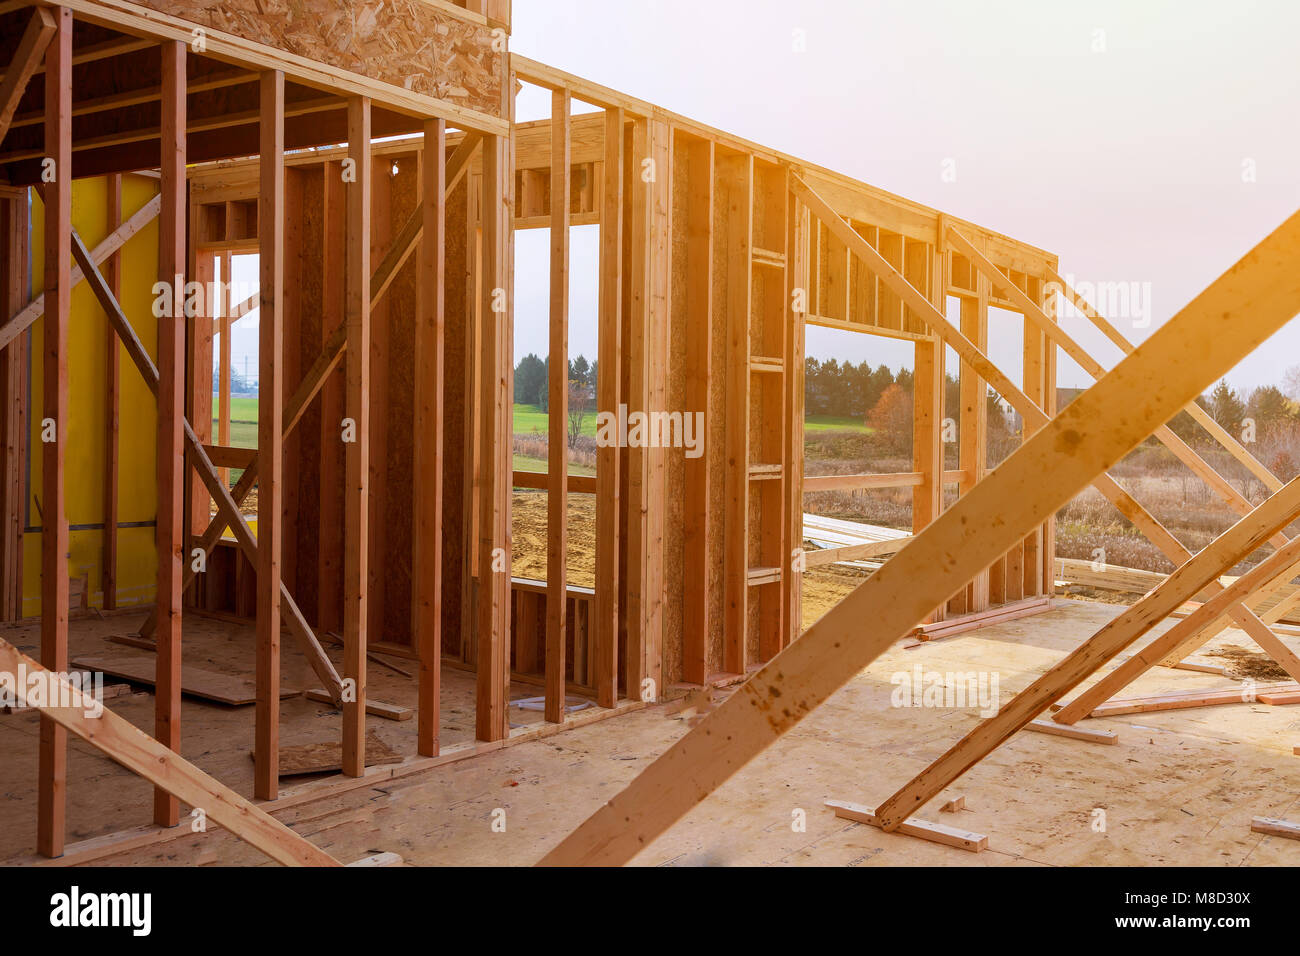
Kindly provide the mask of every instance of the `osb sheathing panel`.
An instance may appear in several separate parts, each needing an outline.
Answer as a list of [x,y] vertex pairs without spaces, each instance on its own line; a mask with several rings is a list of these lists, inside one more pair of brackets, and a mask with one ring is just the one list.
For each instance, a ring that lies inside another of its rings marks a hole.
[[419,0],[137,0],[144,6],[219,31],[416,92],[496,116],[502,115],[502,53],[491,50],[492,30],[439,10]]

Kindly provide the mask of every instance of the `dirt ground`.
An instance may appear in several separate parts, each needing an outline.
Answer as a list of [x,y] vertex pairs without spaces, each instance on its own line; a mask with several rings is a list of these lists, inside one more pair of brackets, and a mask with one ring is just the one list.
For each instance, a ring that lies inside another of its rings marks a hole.
[[[516,490],[513,496],[513,575],[545,580],[548,550],[546,496],[544,492]],[[590,587],[594,585],[595,552],[595,495],[574,495],[568,497],[568,524],[567,571],[570,584]],[[831,566],[808,570],[803,576],[802,605],[802,626],[807,627],[861,583],[865,576],[860,572]]]

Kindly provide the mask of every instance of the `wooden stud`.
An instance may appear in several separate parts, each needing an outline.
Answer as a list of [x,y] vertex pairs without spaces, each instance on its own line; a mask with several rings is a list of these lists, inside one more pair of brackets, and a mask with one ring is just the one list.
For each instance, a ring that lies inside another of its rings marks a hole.
[[277,798],[279,780],[279,706],[280,656],[283,469],[283,390],[282,383],[285,261],[284,88],[284,74],[275,70],[260,77],[260,174],[258,216],[259,260],[259,414],[258,426],[257,639],[256,669],[257,697],[254,794],[263,801]]
[[[714,146],[710,140],[693,140],[685,143],[679,138],[676,148],[685,152],[684,162],[688,165],[685,232],[686,286],[684,292],[687,312],[682,323],[685,345],[685,414],[701,414],[705,422],[712,421],[715,409],[711,407],[713,298]],[[682,651],[682,677],[687,683],[704,684],[709,676],[709,644],[713,625],[709,587],[712,550],[714,543],[713,522],[717,520],[710,503],[712,469],[709,448],[704,446],[702,455],[684,460],[682,603],[683,638]]]
[[[68,352],[71,296],[69,235],[71,231],[71,105],[73,20],[71,10],[61,6],[52,11],[58,30],[46,48],[44,136],[46,159],[53,162],[54,179],[45,188],[44,259],[45,316],[43,326],[43,412],[41,464],[42,510],[41,561],[41,664],[58,673],[67,672],[68,609],[69,593],[68,564],[69,531],[64,482],[64,466],[70,422]],[[66,817],[67,730],[42,711],[39,736],[38,821],[37,852],[55,858],[64,852]]]
[[[965,495],[984,477],[987,468],[988,402],[988,386],[966,362],[960,364],[960,387],[961,405],[959,427],[959,462],[964,476],[959,485],[959,495]],[[973,297],[963,296],[960,300],[960,327],[963,334],[979,349],[988,354],[988,313],[987,284],[984,293]],[[987,568],[976,576],[968,587],[967,612],[982,612],[990,606],[990,574]]]
[[[29,338],[23,337],[11,341],[0,354],[0,434],[4,440],[0,453],[0,620],[15,621],[23,618],[23,538],[28,497],[28,464],[27,460],[29,411],[28,382]],[[5,315],[15,314],[30,297],[29,198],[24,192],[0,201],[0,234],[3,238],[0,260],[0,300]]]
[[[168,308],[158,320],[158,391],[157,462],[158,510],[156,531],[158,558],[156,609],[158,655],[155,692],[155,738],[170,749],[179,753],[181,705],[181,591],[184,532],[185,315],[182,301],[186,268],[186,138],[183,132],[186,113],[186,47],[175,40],[162,45],[162,136],[158,277],[171,291]],[[177,798],[161,787],[155,787],[154,822],[161,826],[175,826],[180,822]]]
[[446,220],[445,174],[446,170],[445,120],[426,121],[421,162],[422,186],[420,204],[423,222],[417,287],[418,309],[415,344],[415,470],[419,477],[415,484],[415,526],[412,583],[414,602],[414,642],[420,654],[418,700],[417,751],[423,756],[436,756],[439,751],[440,676],[442,652],[441,610],[442,600],[442,535],[444,416],[443,391],[445,338],[444,283]]
[[505,260],[509,210],[506,193],[508,167],[505,142],[500,137],[485,137],[482,156],[480,338],[478,380],[479,423],[478,446],[478,544],[476,737],[482,741],[496,741],[508,736],[509,632],[509,479],[510,442],[507,425],[511,407],[504,368],[513,364],[507,350],[509,326]]
[[[120,348],[112,323],[107,321],[105,343],[105,465],[103,506],[104,526],[101,560],[101,585],[103,610],[114,610],[117,605],[118,514],[120,398]],[[107,218],[110,233],[116,231],[122,220],[122,174],[111,174],[107,180]],[[115,253],[105,262],[104,275],[109,288],[115,297],[120,297],[121,262],[119,253]]]
[[570,160],[570,99],[566,90],[552,93],[550,193],[550,274],[548,420],[548,543],[545,654],[545,693],[544,714],[546,721],[563,722],[565,712],[566,644],[568,623],[566,566],[567,554],[568,397],[569,253]]
[[[616,864],[629,860],[873,660],[947,596],[952,580],[968,580],[1032,527],[1042,521],[1290,319],[1300,307],[1300,276],[1291,265],[1300,253],[1300,214],[1295,214],[1154,333],[1133,354],[1031,436],[1017,452],[768,664],[542,859],[547,865]],[[794,186],[805,203],[825,202],[793,178]],[[882,822],[896,825],[907,813]]]
[[727,347],[726,424],[723,436],[726,443],[724,565],[724,643],[723,668],[727,673],[744,674],[747,668],[749,540],[750,536],[748,495],[750,376],[749,368],[752,277],[750,258],[753,241],[753,156],[746,154],[737,157],[729,155],[717,161],[719,213],[724,215],[727,269],[726,308]]
[[348,163],[352,178],[345,177],[347,235],[345,275],[346,382],[345,423],[340,423],[345,448],[344,545],[344,681],[351,681],[352,695],[344,700],[342,741],[344,774],[359,777],[365,769],[365,715],[369,558],[370,372],[370,300],[368,284],[370,271],[371,159],[371,106],[369,98],[353,97],[348,100]]
[[[622,348],[621,333],[623,186],[623,111],[613,108],[604,115],[603,172],[600,234],[597,405],[600,412],[617,415],[620,401],[620,381],[622,373]],[[618,599],[620,515],[619,449],[611,444],[597,448],[596,547],[596,586],[594,634],[597,704],[608,709],[617,705],[619,676],[618,643],[620,608]]]

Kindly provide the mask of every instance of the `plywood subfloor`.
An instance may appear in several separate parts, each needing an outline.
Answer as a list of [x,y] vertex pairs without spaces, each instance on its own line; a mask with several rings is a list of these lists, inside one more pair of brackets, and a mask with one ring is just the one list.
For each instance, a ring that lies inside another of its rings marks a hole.
[[[841,821],[822,805],[829,798],[876,804],[954,742],[980,719],[970,710],[891,707],[892,677],[901,671],[986,671],[997,676],[1004,701],[1117,613],[1117,607],[1063,600],[1052,611],[907,650],[896,646],[640,855],[643,865],[1157,865],[1300,865],[1300,843],[1250,832],[1253,815],[1300,820],[1300,760],[1291,750],[1300,740],[1300,708],[1245,704],[1089,721],[1087,725],[1119,733],[1119,745],[1105,747],[1053,736],[1023,732],[923,810],[921,815],[989,835],[989,850],[976,855]],[[342,860],[388,850],[415,864],[530,864],[687,731],[686,721],[659,706],[286,811],[281,818]],[[264,857],[226,834],[211,833],[108,858],[104,863],[263,863]],[[1230,686],[1230,679],[1159,668],[1132,688],[1135,694]],[[965,796],[965,811],[939,814],[938,805],[957,792]],[[1250,644],[1238,631],[1229,631],[1215,643]],[[806,832],[791,829],[797,810],[806,813]],[[1105,810],[1106,830],[1094,830],[1095,810]],[[493,829],[493,819],[504,819],[504,833]]]
[[[69,746],[68,843],[148,824],[151,816],[152,786],[74,736]],[[252,795],[253,763],[247,756],[253,743],[254,706],[225,706],[185,696],[182,700],[182,756],[245,796]],[[34,852],[39,714],[29,710],[0,715],[0,861]],[[235,677],[253,679],[255,635],[251,626],[188,613],[184,617],[183,664]],[[341,715],[330,705],[295,696],[281,702],[281,744],[285,747],[340,739]],[[445,664],[442,671],[441,742],[444,748],[474,741],[474,674]],[[143,611],[74,618],[69,629],[70,659],[126,654],[120,645],[105,640],[106,636],[135,634],[144,618]],[[372,698],[413,708],[418,704],[415,681],[371,661],[368,668],[368,692]],[[389,748],[404,757],[416,753],[416,720],[396,721],[370,716],[366,727]],[[282,685],[286,690],[301,691],[321,684],[287,633],[282,638]],[[152,688],[135,684],[137,692],[105,702],[107,707],[152,734],[154,715]],[[3,637],[31,656],[39,657],[39,623],[3,626]],[[545,722],[542,713],[513,707],[508,711],[512,727]],[[538,695],[539,689],[533,684],[514,684],[509,697],[514,700]],[[342,671],[342,648],[326,643],[325,650]],[[418,668],[414,661],[386,657],[413,674]],[[298,785],[304,778],[294,778],[285,784]]]

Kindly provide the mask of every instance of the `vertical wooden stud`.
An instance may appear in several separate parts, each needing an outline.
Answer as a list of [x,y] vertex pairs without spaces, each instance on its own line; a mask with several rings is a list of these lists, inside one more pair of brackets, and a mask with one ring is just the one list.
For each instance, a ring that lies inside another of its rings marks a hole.
[[[597,410],[617,416],[619,411],[622,343],[621,334],[623,183],[623,136],[624,118],[622,109],[605,110],[599,266],[599,298]],[[619,447],[607,444],[597,450],[595,646],[597,705],[612,708],[618,700],[619,565],[620,508]]]
[[254,794],[262,800],[274,799],[278,792],[279,690],[280,686],[281,572],[283,469],[283,388],[280,379],[283,353],[284,219],[285,185],[284,162],[284,75],[279,71],[267,71],[260,77],[260,178],[258,216],[259,258],[259,325],[258,522],[257,616],[255,769]]
[[345,447],[344,548],[344,681],[353,693],[344,701],[342,739],[343,773],[360,777],[365,767],[366,654],[368,605],[370,378],[370,309],[371,121],[371,103],[367,97],[351,97],[347,109],[348,140],[347,157],[340,171],[345,183],[346,209],[345,321],[347,330],[345,420],[340,426]]
[[417,282],[418,312],[415,341],[415,430],[414,455],[416,463],[413,577],[415,644],[420,654],[418,700],[417,750],[423,756],[436,756],[439,750],[440,672],[441,667],[442,537],[444,416],[443,394],[445,339],[444,267],[446,215],[445,188],[446,148],[445,120],[437,119],[425,121],[420,204],[423,220]]
[[548,545],[545,650],[545,720],[563,722],[565,707],[567,615],[567,581],[566,576],[567,536],[568,323],[570,167],[570,96],[567,90],[556,90],[552,97],[550,168],[550,299],[548,438]]
[[[54,162],[54,178],[45,189],[43,363],[43,413],[46,421],[42,423],[41,663],[46,669],[66,673],[69,599],[68,556],[69,535],[64,484],[64,467],[69,419],[68,343],[70,314],[71,223],[72,13],[67,7],[54,10],[58,30],[46,50],[45,93],[45,160]],[[37,852],[50,857],[60,856],[64,849],[66,818],[67,731],[43,714],[40,719]]]

